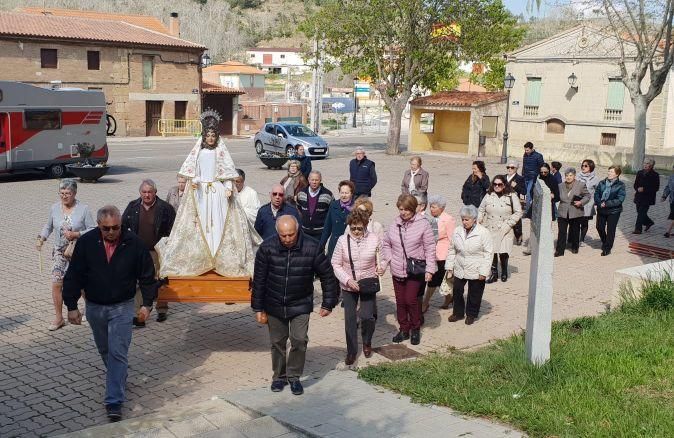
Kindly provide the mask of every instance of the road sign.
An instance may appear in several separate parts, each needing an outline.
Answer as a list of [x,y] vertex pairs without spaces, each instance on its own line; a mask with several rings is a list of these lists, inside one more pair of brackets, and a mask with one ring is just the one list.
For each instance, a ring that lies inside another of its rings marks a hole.
[[359,98],[369,98],[370,94],[370,84],[368,83],[358,83],[355,85],[355,89],[356,97]]
[[331,106],[334,110],[338,110],[344,108],[345,106],[345,104],[341,102],[336,102],[331,105]]

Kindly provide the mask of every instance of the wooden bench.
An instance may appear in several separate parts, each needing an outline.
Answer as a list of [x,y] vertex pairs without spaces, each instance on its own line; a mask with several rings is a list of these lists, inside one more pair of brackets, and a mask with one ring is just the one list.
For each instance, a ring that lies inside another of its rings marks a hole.
[[251,279],[247,277],[224,277],[212,271],[200,276],[188,277],[168,277],[168,283],[160,288],[157,300],[158,302],[229,303],[250,303],[251,297]]
[[668,260],[674,258],[674,250],[661,248],[636,242],[630,242],[628,247],[630,252],[637,255],[649,257],[654,258],[661,260]]

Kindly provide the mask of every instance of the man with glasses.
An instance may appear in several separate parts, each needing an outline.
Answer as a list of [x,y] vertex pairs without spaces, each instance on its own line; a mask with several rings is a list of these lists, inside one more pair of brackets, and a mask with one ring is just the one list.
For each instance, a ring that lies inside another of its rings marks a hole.
[[[521,205],[523,212],[524,210],[526,195],[526,185],[523,177],[517,173],[518,167],[517,161],[511,160],[506,165],[507,174],[506,172],[506,181],[510,186],[512,191],[516,193]],[[513,228],[515,239],[515,245],[522,245],[522,237],[523,233],[522,228],[522,220],[520,218]]]
[[132,334],[132,323],[135,312],[134,299],[137,283],[142,293],[142,306],[139,313],[144,319],[149,316],[158,287],[153,261],[145,244],[137,235],[122,227],[121,214],[115,206],[107,205],[98,210],[97,217],[98,228],[91,230],[79,238],[63,283],[63,298],[68,310],[68,319],[71,324],[81,325],[82,317],[77,304],[83,289],[86,297],[86,315],[96,346],[106,368],[106,393],[104,401],[109,421],[120,421],[122,414],[122,406],[125,401],[125,389],[128,365],[128,352]]
[[284,215],[293,215],[301,224],[301,217],[299,211],[294,206],[290,205],[285,202],[285,188],[280,184],[275,184],[272,189],[270,195],[270,202],[260,207],[257,214],[254,227],[257,232],[264,240],[277,235],[276,224],[277,218]]

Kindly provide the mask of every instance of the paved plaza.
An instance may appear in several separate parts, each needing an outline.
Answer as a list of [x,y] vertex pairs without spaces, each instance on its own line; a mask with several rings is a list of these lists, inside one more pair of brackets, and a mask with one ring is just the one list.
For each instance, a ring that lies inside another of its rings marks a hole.
[[[107,422],[102,402],[104,391],[104,369],[87,326],[68,325],[54,333],[46,331],[53,318],[49,278],[51,239],[43,247],[44,269],[42,273],[34,242],[48,215],[50,205],[57,201],[57,182],[35,174],[0,177],[2,233],[0,291],[4,304],[0,310],[0,437],[51,435],[79,430]],[[161,410],[181,409],[233,391],[263,387],[271,375],[267,327],[257,324],[248,305],[202,304],[171,304],[167,322],[157,323],[152,316],[145,329],[135,329],[130,354],[130,365],[125,418],[139,417]],[[657,225],[641,236],[631,235],[636,214],[633,202],[632,175],[622,176],[629,190],[612,255],[600,258],[599,239],[592,221],[587,241],[578,254],[555,258],[553,318],[562,319],[604,312],[613,286],[613,271],[653,261],[627,252],[630,240],[663,247],[674,247],[674,239],[664,239],[668,204],[659,202],[650,212]],[[420,346],[410,347],[420,352],[477,347],[525,328],[530,257],[523,256],[518,246],[511,255],[511,279],[486,286],[480,319],[472,326],[448,323],[449,310],[439,310],[439,295],[428,312]],[[110,142],[111,173],[96,184],[80,184],[77,198],[95,211],[104,204],[113,203],[123,209],[130,200],[137,198],[140,179],[151,178],[157,182],[160,196],[164,197],[193,141],[181,139],[157,140],[127,139]],[[387,226],[397,214],[395,203],[409,156],[385,156],[383,134],[328,139],[333,148],[330,160],[312,162],[314,167],[323,173],[326,186],[334,191],[339,180],[348,178],[348,163],[354,145],[365,145],[376,164],[380,182],[374,190],[375,218]],[[346,353],[342,309],[338,307],[327,319],[312,315],[306,374],[318,380],[342,364]],[[448,197],[447,211],[456,217],[460,206],[460,189],[471,168],[469,157],[429,154],[424,155],[424,168],[430,172],[430,193]],[[269,188],[284,176],[284,171],[265,169],[255,156],[251,140],[228,140],[235,163],[247,172],[247,181],[267,203]],[[389,274],[378,298],[379,318],[373,342],[374,347],[389,344],[396,331],[395,306]],[[487,173],[492,176],[505,170],[496,160],[487,160]],[[375,353],[371,359],[359,358],[358,367],[387,360]],[[307,387],[307,397],[321,385]],[[598,169],[603,179],[606,169]]]

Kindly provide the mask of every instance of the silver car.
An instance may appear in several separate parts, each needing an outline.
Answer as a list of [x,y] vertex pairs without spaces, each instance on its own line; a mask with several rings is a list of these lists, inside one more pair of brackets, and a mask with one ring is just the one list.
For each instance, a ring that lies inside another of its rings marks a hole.
[[329,148],[327,142],[317,134],[302,124],[290,122],[280,122],[278,123],[268,123],[263,126],[261,130],[257,132],[254,138],[255,149],[258,155],[266,151],[284,153],[289,156],[293,155],[297,146],[304,145],[305,155],[311,158],[327,158],[329,155]]

